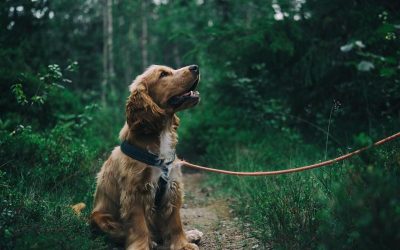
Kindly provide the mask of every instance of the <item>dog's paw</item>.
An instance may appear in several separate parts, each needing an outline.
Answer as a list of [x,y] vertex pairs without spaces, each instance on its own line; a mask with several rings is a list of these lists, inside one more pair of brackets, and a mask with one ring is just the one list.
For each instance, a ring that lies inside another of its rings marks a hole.
[[180,249],[181,250],[199,250],[199,248],[196,244],[190,243],[187,244]]
[[158,244],[156,242],[152,241],[151,244],[150,248],[153,249],[158,249],[157,246],[158,248]]
[[204,234],[200,231],[196,229],[192,230],[190,230],[185,232],[187,240],[192,243],[194,243],[198,244],[200,242],[203,235]]

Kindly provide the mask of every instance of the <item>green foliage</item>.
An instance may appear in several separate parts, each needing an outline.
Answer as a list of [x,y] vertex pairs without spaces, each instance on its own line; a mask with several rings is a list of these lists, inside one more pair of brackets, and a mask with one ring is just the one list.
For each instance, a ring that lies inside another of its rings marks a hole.
[[326,249],[391,249],[396,248],[400,242],[400,235],[398,229],[400,226],[400,197],[398,191],[400,187],[399,176],[400,178],[400,165],[398,147],[398,143],[384,149],[375,150],[374,161],[366,165],[362,161],[353,165],[349,165],[346,170],[343,182],[332,186],[332,192],[334,193],[326,210],[319,211],[317,219],[321,222],[318,229],[319,247]]
[[[81,249],[105,249],[106,246],[103,239],[99,238],[91,240],[91,232],[85,221],[84,217],[79,218],[74,214],[69,206],[72,199],[61,199],[68,196],[59,197],[62,193],[54,190],[50,192],[39,191],[32,187],[28,190],[22,192],[21,187],[16,187],[7,182],[4,173],[0,179],[0,184],[3,186],[0,192],[2,199],[0,205],[0,215],[2,219],[0,222],[0,245],[2,249],[46,249],[59,248],[74,249],[78,244]],[[27,185],[31,182],[26,182],[20,181],[19,185]]]
[[[22,83],[18,83],[11,86],[11,89],[17,101],[20,105],[30,104],[31,105],[43,105],[46,101],[49,94],[55,93],[55,88],[59,88],[64,89],[63,83],[69,83],[71,80],[64,78],[59,65],[53,64],[54,65],[49,65],[47,70],[42,74],[40,74],[33,80],[40,83],[39,84],[36,89],[35,94],[28,98],[24,92]],[[66,70],[71,72],[75,71],[77,66],[77,62],[74,62],[67,66]]]
[[[233,195],[235,201],[233,208],[244,223],[251,223],[254,236],[261,240],[266,248],[271,247],[275,249],[359,249],[391,249],[399,244],[400,238],[397,229],[400,225],[400,197],[398,193],[399,187],[399,162],[398,143],[392,143],[382,148],[364,154],[359,158],[332,166],[300,173],[281,176],[261,177],[237,177],[218,175],[213,175],[210,181],[224,197]],[[206,164],[237,171],[250,171],[271,170],[306,165],[322,158],[322,151],[318,154],[318,148],[308,146],[297,140],[289,139],[284,133],[271,130],[261,139],[252,138],[253,131],[249,131],[239,142],[222,140],[214,145],[203,160]]]
[[22,87],[22,84],[18,83],[20,84],[15,84],[11,86],[12,91],[15,96],[17,100],[18,104],[23,105],[27,104],[28,102]]
[[[83,249],[103,249],[108,247],[104,239],[92,236],[86,221],[89,211],[85,211],[83,217],[77,217],[72,211],[70,206],[78,202],[85,202],[90,207],[94,190],[94,176],[101,164],[96,160],[116,142],[117,127],[113,127],[115,118],[113,111],[107,108],[101,108],[95,104],[83,106],[80,99],[72,92],[64,87],[60,88],[61,83],[69,82],[63,75],[59,66],[51,64],[44,73],[25,78],[37,84],[35,95],[29,95],[29,83],[26,92],[22,89],[22,84],[13,85],[7,94],[7,98],[14,95],[17,101],[13,103],[13,108],[4,113],[4,119],[0,131],[0,198],[0,249],[39,249],[62,248],[73,249],[78,245]],[[67,67],[68,72],[77,65],[75,63]],[[108,140],[111,145],[103,142]]]
[[[243,218],[243,223],[252,223],[252,233],[265,244],[264,247],[272,247],[276,249],[285,249],[289,248],[302,249],[314,246],[313,240],[318,226],[317,211],[325,207],[324,203],[317,199],[318,196],[327,197],[327,192],[322,183],[329,177],[318,171],[285,176],[261,177],[235,177],[218,175],[212,177],[211,181],[225,194],[226,191],[235,198],[234,208],[238,217]],[[239,171],[248,171],[273,170],[305,164],[307,159],[302,157],[307,156],[315,160],[317,156],[314,148],[305,146],[297,139],[288,139],[285,133],[270,129],[262,139],[251,131],[241,138],[240,143],[234,143],[228,142],[215,145],[207,155],[207,163],[232,170]],[[329,176],[333,174],[328,171]]]
[[[66,123],[67,124],[57,125],[52,129],[43,133],[32,131],[32,127],[19,127],[8,135],[7,132],[2,132],[2,136],[0,156],[3,159],[12,158],[14,161],[3,168],[16,176],[20,176],[29,182],[35,183],[44,189],[61,184],[64,178],[77,176],[81,170],[89,167],[90,161],[97,153],[101,144],[91,141],[93,148],[89,148],[79,137],[81,135],[69,128],[70,124]],[[78,175],[77,178],[71,178],[77,183],[69,183],[73,185],[77,184],[81,181]]]
[[[48,249],[56,247],[73,248],[79,245],[83,249],[89,249],[105,247],[103,240],[97,238],[92,240],[89,227],[86,222],[87,213],[80,218],[73,214],[70,205],[79,202],[91,203],[94,190],[94,176],[100,164],[94,160],[106,149],[103,141],[109,139],[102,136],[98,127],[90,125],[74,124],[60,122],[60,124],[45,132],[34,131],[28,126],[22,126],[10,133],[4,131],[0,132],[1,142],[0,158],[8,161],[2,164],[1,180],[0,184],[3,188],[1,192],[2,202],[0,209],[2,220],[0,227],[1,248],[25,249],[30,248]],[[100,122],[99,117],[95,117],[92,122]],[[101,115],[106,115],[106,111],[102,111]]]
[[[149,63],[162,64],[178,67],[195,63],[200,65],[202,77],[199,87],[202,98],[200,106],[181,114],[180,141],[178,152],[187,159],[198,160],[213,166],[234,167],[238,170],[253,171],[268,166],[286,167],[307,164],[358,147],[370,145],[374,139],[398,129],[400,97],[399,2],[388,0],[318,0],[296,1],[278,0],[267,3],[256,1],[150,1],[143,4],[139,1],[112,1],[113,29],[111,55],[114,59],[115,75],[105,79],[102,69],[111,57],[102,54],[107,25],[103,25],[104,6],[97,1],[69,1],[24,0],[0,2],[0,91],[2,95],[0,102],[0,249],[55,248],[72,248],[95,249],[108,247],[102,238],[91,237],[85,222],[72,215],[68,206],[83,201],[90,207],[94,185],[94,177],[104,153],[115,144],[118,130],[123,123],[123,104],[127,94],[127,86],[135,76],[143,71],[146,50]],[[276,249],[390,248],[391,244],[398,243],[398,154],[390,146],[364,154],[359,159],[335,167],[282,177],[260,178],[213,177],[213,182],[225,192],[237,194],[236,211],[256,228],[255,235],[266,244]],[[102,82],[106,83],[103,106],[98,106]]]

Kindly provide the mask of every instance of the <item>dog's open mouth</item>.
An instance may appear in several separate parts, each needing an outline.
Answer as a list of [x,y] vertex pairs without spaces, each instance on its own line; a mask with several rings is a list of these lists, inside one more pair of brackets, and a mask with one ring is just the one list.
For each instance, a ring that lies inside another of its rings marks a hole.
[[183,93],[172,97],[168,100],[168,104],[172,106],[174,109],[178,108],[184,104],[185,103],[193,103],[194,105],[198,103],[200,99],[200,95],[198,91],[195,90],[199,82],[199,76],[193,83],[193,85],[187,91]]

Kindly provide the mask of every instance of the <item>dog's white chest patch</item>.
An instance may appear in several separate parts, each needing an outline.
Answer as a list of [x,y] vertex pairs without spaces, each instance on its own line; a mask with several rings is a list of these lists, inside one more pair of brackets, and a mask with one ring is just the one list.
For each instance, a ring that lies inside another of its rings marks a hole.
[[163,130],[160,135],[160,157],[166,160],[167,162],[173,160],[175,156],[175,149],[172,144],[172,136],[171,132],[167,130]]

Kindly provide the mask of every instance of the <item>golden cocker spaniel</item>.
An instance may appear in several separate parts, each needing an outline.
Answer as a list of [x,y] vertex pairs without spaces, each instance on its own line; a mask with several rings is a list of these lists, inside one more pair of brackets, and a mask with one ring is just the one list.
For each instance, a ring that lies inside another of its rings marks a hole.
[[151,249],[154,242],[168,249],[198,249],[198,245],[192,244],[183,230],[180,216],[183,194],[182,176],[179,164],[175,159],[175,147],[177,143],[177,129],[179,125],[179,118],[174,114],[178,111],[192,107],[198,104],[200,100],[199,93],[195,90],[200,78],[199,68],[196,64],[175,70],[165,66],[152,65],[129,86],[130,94],[126,104],[126,122],[119,135],[122,142],[121,146],[115,148],[98,173],[94,204],[90,220],[92,225],[111,236],[115,240],[125,243],[126,249]]

